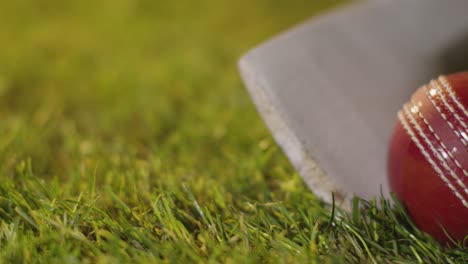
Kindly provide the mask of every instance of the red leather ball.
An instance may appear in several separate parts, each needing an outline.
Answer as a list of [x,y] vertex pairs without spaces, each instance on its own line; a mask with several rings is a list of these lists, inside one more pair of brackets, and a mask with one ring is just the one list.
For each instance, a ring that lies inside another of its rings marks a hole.
[[468,127],[468,72],[463,72],[446,76],[442,76],[417,90],[398,113],[398,118],[390,143],[388,159],[388,176],[391,189],[402,203],[413,220],[418,227],[444,244],[449,242],[448,234],[456,240],[463,241],[468,234]]

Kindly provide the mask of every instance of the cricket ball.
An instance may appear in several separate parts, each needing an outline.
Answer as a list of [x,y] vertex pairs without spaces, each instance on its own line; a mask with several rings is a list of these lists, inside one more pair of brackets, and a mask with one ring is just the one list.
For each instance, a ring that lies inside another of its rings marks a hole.
[[457,241],[463,241],[468,234],[468,113],[468,71],[445,76],[441,76],[418,89],[398,113],[398,119],[390,142],[388,160],[388,176],[391,190],[403,204],[416,226],[444,244],[450,243],[450,237]]

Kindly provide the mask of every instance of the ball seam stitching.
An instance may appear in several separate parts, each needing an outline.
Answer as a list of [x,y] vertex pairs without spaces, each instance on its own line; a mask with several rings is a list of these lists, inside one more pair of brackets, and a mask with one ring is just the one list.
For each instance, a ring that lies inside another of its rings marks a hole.
[[442,86],[444,85],[441,86],[439,82],[436,80],[431,81],[432,85],[437,87],[441,92],[439,93],[441,100],[446,107],[447,107],[450,112],[455,118],[458,123],[466,130],[467,129],[467,125],[466,124],[458,114],[452,106],[447,100],[446,95],[446,91],[440,87],[444,87]]
[[456,94],[451,85],[445,76],[440,76],[439,79],[440,82],[443,86],[448,92],[448,93],[457,106],[461,109],[464,114],[468,117],[468,112],[460,102],[457,97]]
[[433,105],[441,116],[449,126],[455,134],[465,147],[468,146],[467,142],[463,139],[455,128],[453,124],[450,122],[446,116],[439,107],[427,90],[427,86],[423,86],[422,88]]
[[[423,155],[437,173],[439,176],[452,191],[455,196],[461,201],[464,206],[468,208],[468,203],[463,196],[459,192],[452,184],[450,180],[446,177],[444,172],[441,169],[430,156],[430,155],[423,145],[421,143],[415,134],[411,129],[402,112],[400,111],[398,115],[400,122],[407,132],[412,140],[417,146]],[[409,117],[405,106],[403,107],[405,114],[405,116]]]
[[[467,195],[468,193],[468,189],[463,182],[447,163],[443,156],[437,150],[433,145],[431,141],[424,132],[412,115],[411,117],[415,123],[418,131],[422,136],[433,152],[436,153],[437,158],[443,163],[445,169],[449,171],[450,174],[454,179],[462,188]],[[417,112],[418,115],[424,123],[428,128],[431,134],[436,140],[439,145],[441,145],[443,150],[451,157],[458,168],[462,170],[466,176],[466,172],[464,169],[453,156],[437,134],[435,132],[421,112],[417,106],[411,100],[411,104],[415,107],[415,112],[411,111],[411,113]]]

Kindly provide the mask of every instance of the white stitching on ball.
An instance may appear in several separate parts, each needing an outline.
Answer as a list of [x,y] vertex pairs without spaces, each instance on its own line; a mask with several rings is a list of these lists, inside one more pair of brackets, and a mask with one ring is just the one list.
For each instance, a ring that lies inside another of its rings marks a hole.
[[419,141],[419,140],[411,129],[409,125],[406,121],[401,111],[399,111],[398,114],[398,118],[400,122],[413,141],[419,149],[426,159],[431,165],[436,172],[437,172],[439,176],[452,191],[456,197],[460,200],[465,207],[468,208],[468,203],[464,198],[458,191],[445,176],[443,172],[442,171],[432,159],[429,154],[424,148]]

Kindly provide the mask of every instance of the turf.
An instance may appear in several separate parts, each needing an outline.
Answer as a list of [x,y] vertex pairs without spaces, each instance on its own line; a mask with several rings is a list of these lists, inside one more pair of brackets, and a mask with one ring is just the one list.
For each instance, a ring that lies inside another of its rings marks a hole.
[[152,1],[148,0],[66,1],[53,0],[37,1],[18,0],[0,2],[0,263],[126,263],[130,262],[201,263],[277,263],[281,262],[344,263],[462,263],[468,259],[467,250],[462,245],[444,248],[416,229],[401,209],[391,210],[385,202],[379,207],[372,201],[355,200],[355,209],[350,215],[322,203],[308,190],[273,140],[255,110],[238,76],[236,62],[240,55],[259,42],[305,19],[337,5],[341,1],[276,1],[270,0],[246,1]]

